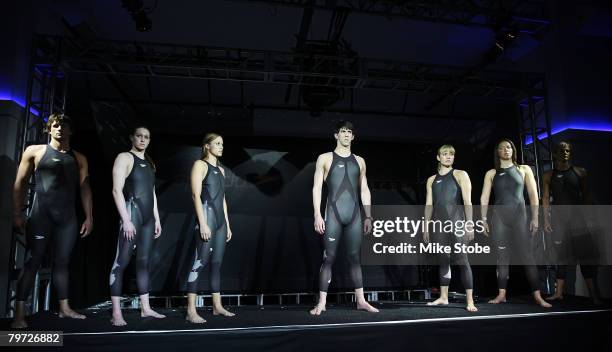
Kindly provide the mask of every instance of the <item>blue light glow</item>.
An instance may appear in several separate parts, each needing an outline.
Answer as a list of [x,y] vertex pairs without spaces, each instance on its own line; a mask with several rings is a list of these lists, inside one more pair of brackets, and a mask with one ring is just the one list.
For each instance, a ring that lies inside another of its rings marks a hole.
[[[8,92],[2,91],[0,91],[0,100],[12,101],[18,105],[23,108],[25,108],[25,102],[21,99],[16,98],[12,96],[13,95]],[[33,108],[30,108],[30,112],[36,116],[39,116],[39,111]]]
[[[577,120],[568,124],[553,128],[550,135],[554,135],[570,129],[576,130],[589,131],[612,132],[612,122],[608,121],[595,121],[581,120]],[[532,136],[525,136],[525,144],[528,145],[532,143]],[[546,138],[546,133],[541,133],[543,134],[538,135],[538,139],[542,140]]]

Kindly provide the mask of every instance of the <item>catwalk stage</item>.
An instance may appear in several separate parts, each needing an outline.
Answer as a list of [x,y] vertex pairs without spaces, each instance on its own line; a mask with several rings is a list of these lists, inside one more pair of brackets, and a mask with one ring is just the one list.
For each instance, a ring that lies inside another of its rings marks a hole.
[[[207,323],[198,325],[185,322],[184,309],[159,310],[167,319],[140,318],[138,310],[126,310],[124,315],[128,323],[127,327],[114,327],[109,324],[110,310],[85,310],[88,318],[82,321],[59,319],[56,314],[44,312],[31,316],[29,330],[64,331],[64,350],[112,351],[225,350],[286,350],[295,351],[334,350],[446,350],[460,351],[477,350],[514,351],[536,350],[545,351],[573,349],[607,351],[612,350],[612,304],[594,305],[587,299],[572,297],[554,305],[552,309],[539,308],[530,302],[529,296],[513,298],[505,304],[489,305],[483,297],[476,302],[480,312],[466,313],[462,302],[455,301],[447,306],[427,307],[424,301],[381,301],[374,303],[381,311],[377,315],[355,310],[352,305],[333,305],[320,317],[309,316],[310,305],[277,305],[229,307],[238,315],[230,318],[213,316],[210,307],[200,310]],[[2,319],[2,330],[8,330],[9,319]]]

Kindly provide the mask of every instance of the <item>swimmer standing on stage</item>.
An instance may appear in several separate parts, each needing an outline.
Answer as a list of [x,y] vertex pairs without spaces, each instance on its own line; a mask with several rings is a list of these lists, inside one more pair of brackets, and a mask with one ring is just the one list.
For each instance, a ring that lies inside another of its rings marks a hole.
[[[323,236],[324,245],[323,262],[320,269],[319,280],[319,302],[309,313],[313,315],[319,315],[326,310],[326,300],[328,288],[331,281],[332,267],[335,260],[339,241],[344,237],[350,268],[350,275],[354,285],[357,309],[372,312],[379,312],[364,299],[360,256],[360,248],[363,234],[371,232],[372,227],[371,206],[371,196],[366,177],[366,165],[364,159],[351,153],[351,143],[354,139],[354,129],[351,122],[343,121],[336,126],[334,136],[337,141],[335,151],[319,155],[316,165],[313,188],[314,228],[316,232]],[[323,182],[327,183],[328,193],[324,220],[321,214],[320,208]],[[362,222],[360,200],[364,207],[366,218]]]
[[568,261],[572,255],[586,251],[587,258],[580,258],[580,268],[590,295],[596,304],[601,303],[594,280],[597,272],[597,266],[593,263],[592,252],[594,244],[589,232],[582,209],[575,207],[570,207],[566,205],[587,205],[591,204],[590,192],[587,186],[587,173],[586,169],[572,165],[571,161],[573,148],[569,142],[563,141],[554,146],[554,169],[543,173],[543,197],[542,201],[544,209],[545,232],[551,235],[557,264],[556,287],[555,293],[546,300],[562,300],[563,298]]
[[[77,222],[74,204],[78,189],[80,189],[81,201],[86,218],[80,229],[81,239],[89,234],[93,228],[92,205],[92,193],[89,185],[88,164],[85,156],[73,150],[70,146],[70,138],[72,133],[71,122],[68,116],[61,114],[51,114],[46,125],[46,130],[50,136],[49,144],[28,146],[24,152],[18,169],[13,191],[13,225],[16,231],[27,236],[27,245],[30,257],[26,263],[19,279],[16,296],[15,319],[11,326],[15,328],[26,328],[25,313],[25,301],[29,295],[38,270],[43,260],[47,246],[52,241],[54,248],[54,259],[52,277],[59,300],[59,316],[84,320],[85,316],[77,313],[70,308],[68,301],[69,260],[77,235]],[[31,211],[27,220],[23,216],[23,203],[28,181],[33,173],[35,180],[35,191]]]
[[214,133],[207,133],[204,138],[202,146],[202,157],[194,162],[191,173],[191,183],[192,197],[197,218],[197,223],[194,233],[196,246],[192,268],[189,273],[187,282],[188,302],[186,320],[190,322],[200,324],[206,322],[196,311],[196,302],[199,273],[208,265],[210,272],[210,285],[212,293],[213,314],[230,317],[236,315],[223,307],[220,292],[220,276],[222,263],[226,245],[232,237],[228,215],[227,203],[225,197],[225,170],[220,164],[219,159],[223,153],[223,137]]
[[[506,293],[512,249],[524,267],[532,294],[537,304],[545,308],[551,308],[550,304],[541,297],[537,270],[531,250],[531,236],[535,235],[538,229],[538,208],[539,202],[537,186],[531,168],[527,165],[518,165],[516,161],[516,148],[513,142],[508,139],[502,139],[497,143],[494,153],[494,160],[495,168],[488,171],[485,176],[481,198],[481,214],[485,231],[485,235],[489,235],[489,227],[487,223],[487,214],[489,201],[492,189],[495,196],[495,208],[492,213],[492,239],[497,252],[497,268],[498,296],[488,302],[492,304],[498,304],[506,301]],[[531,219],[528,223],[527,211],[523,194],[525,186],[529,195],[531,215]]]
[[[439,148],[437,157],[438,163],[438,172],[427,180],[427,189],[425,213],[426,223],[432,218],[443,223],[450,220],[454,223],[458,221],[472,221],[471,184],[469,176],[465,171],[454,169],[452,167],[455,155],[455,148],[450,145],[444,145]],[[451,276],[451,259],[460,266],[462,283],[466,292],[466,311],[477,312],[473,298],[473,280],[471,268],[468,260],[467,253],[452,254],[438,254],[439,260],[440,297],[427,305],[448,305],[448,293]],[[452,245],[456,243],[466,244],[474,238],[473,230],[466,229],[466,233],[462,236],[452,233],[433,233],[433,240],[444,245]],[[424,233],[424,240],[427,244],[430,240],[430,235],[428,229]]]
[[154,311],[149,305],[149,259],[154,240],[160,236],[162,230],[160,222],[155,191],[155,167],[152,161],[145,153],[150,141],[150,131],[145,127],[137,127],[130,136],[132,147],[130,151],[117,154],[113,168],[113,186],[112,193],[116,206],[121,218],[121,225],[118,239],[116,255],[109,277],[112,306],[112,316],[111,323],[115,326],[123,326],[127,324],[122,315],[120,302],[124,272],[129,263],[134,251],[136,251],[136,281],[141,304],[141,317],[165,318],[165,316]]

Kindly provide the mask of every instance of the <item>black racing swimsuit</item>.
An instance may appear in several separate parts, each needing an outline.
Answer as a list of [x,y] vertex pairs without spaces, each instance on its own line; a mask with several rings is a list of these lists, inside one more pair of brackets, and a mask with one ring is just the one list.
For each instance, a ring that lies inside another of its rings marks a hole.
[[35,181],[35,196],[27,223],[27,244],[31,256],[24,266],[23,273],[18,285],[16,297],[17,301],[25,301],[29,295],[37,272],[42,263],[47,245],[52,240],[54,247],[53,282],[60,300],[67,299],[68,295],[68,267],[71,252],[76,240],[77,232],[77,226],[75,208],[75,202],[79,180],[78,162],[72,150],[65,153],[57,151],[49,145],[46,145],[44,154],[38,164],[34,173]]
[[211,237],[209,241],[204,241],[201,237],[198,224],[194,232],[196,247],[192,268],[188,275],[187,286],[188,293],[198,293],[198,278],[202,269],[210,263],[210,285],[212,293],[220,293],[220,273],[227,237],[227,225],[225,217],[224,203],[225,191],[225,178],[219,167],[206,162],[208,169],[207,173],[202,183],[201,199],[206,218],[207,224],[211,231]]
[[498,288],[506,289],[509,276],[509,268],[511,257],[510,248],[525,269],[527,278],[532,291],[538,290],[538,275],[531,249],[531,235],[528,230],[528,224],[527,211],[523,194],[524,188],[524,179],[517,166],[513,165],[507,168],[497,170],[493,180],[493,190],[495,198],[495,207],[491,221],[492,229],[492,239],[497,250],[497,270]]
[[[454,222],[461,221],[465,219],[463,208],[463,200],[460,187],[455,178],[452,169],[445,175],[436,174],[431,186],[432,190],[433,215],[433,219],[443,223],[449,220]],[[451,258],[453,263],[460,266],[462,283],[465,289],[473,289],[473,283],[472,273],[466,253],[456,253],[453,249],[452,254],[439,254],[439,277],[441,286],[449,286],[451,277]],[[446,246],[452,246],[456,243],[467,243],[467,236],[463,233],[460,237],[458,233],[432,233],[432,240]]]
[[319,284],[320,291],[327,292],[331,280],[332,266],[335,260],[339,242],[344,232],[351,279],[355,288],[363,287],[360,260],[360,250],[363,233],[363,225],[360,206],[359,193],[360,167],[357,160],[353,154],[343,157],[333,152],[333,159],[326,180],[328,192],[325,215],[325,225],[323,262],[320,269]]
[[135,250],[136,252],[136,280],[139,294],[143,295],[149,293],[149,257],[153,245],[155,225],[154,208],[155,170],[152,164],[147,160],[141,158],[130,152],[134,160],[132,169],[125,181],[123,191],[127,210],[136,232],[134,238],[128,241],[123,234],[122,228],[120,228],[117,245],[116,257],[111,270],[109,282],[110,284],[111,296],[121,296],[124,270],[128,265]]

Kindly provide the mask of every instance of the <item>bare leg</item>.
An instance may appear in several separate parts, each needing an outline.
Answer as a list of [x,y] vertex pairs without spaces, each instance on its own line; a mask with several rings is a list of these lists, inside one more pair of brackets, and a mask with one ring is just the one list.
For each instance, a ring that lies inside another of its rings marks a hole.
[[470,312],[474,312],[478,311],[474,303],[473,294],[473,289],[466,289],[466,310]]
[[378,309],[370,305],[365,299],[364,295],[363,288],[357,288],[359,289],[355,289],[355,294],[357,305],[357,309],[360,310],[364,310],[368,312],[374,313],[378,313],[379,311]]
[[220,293],[212,293],[213,309],[213,315],[222,315],[228,317],[234,316],[235,314],[227,310],[222,306]]
[[120,297],[118,296],[111,296],[112,306],[112,313],[111,324],[115,326],[123,326],[127,325],[127,324],[122,315],[122,313],[120,305]]
[[588,289],[590,297],[592,298],[594,304],[602,304],[602,302],[597,291],[597,289],[594,283],[594,279],[585,279],[585,283]]
[[426,304],[430,306],[443,305],[447,305],[449,304],[448,300],[448,296],[449,286],[441,286],[440,289],[440,297],[434,301],[433,302],[429,302]]
[[327,305],[327,292],[321,291],[319,291],[319,302],[315,307],[310,310],[310,314],[313,315],[321,315],[321,313],[325,312],[325,305]]
[[25,302],[23,301],[16,301],[15,310],[15,316],[14,320],[11,324],[11,328],[17,329],[21,329],[29,327],[28,326],[25,317]]
[[165,318],[166,316],[162,314],[160,314],[151,309],[149,302],[149,295],[148,293],[146,294],[140,295],[141,305],[141,317]]
[[207,321],[201,317],[197,312],[196,305],[195,303],[197,295],[194,293],[188,293],[187,297],[188,299],[187,311],[186,320],[192,323],[199,324],[205,323]]
[[547,308],[551,308],[552,306],[551,304],[547,302],[542,298],[539,290],[537,290],[533,292],[534,300],[535,298],[536,303],[542,307]]
[[488,302],[488,303],[493,304],[505,303],[506,301],[506,289],[499,289],[498,296]]
[[565,279],[557,279],[556,282],[556,286],[555,293],[551,296],[548,297],[547,300],[561,300],[564,298],[563,295],[565,283]]
[[68,299],[64,299],[59,301],[59,318],[63,318],[84,319],[86,318],[86,316],[78,313],[71,309],[70,305],[69,307]]

